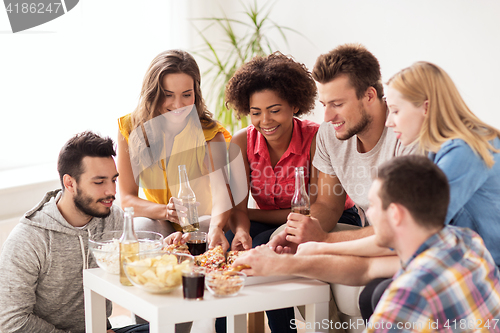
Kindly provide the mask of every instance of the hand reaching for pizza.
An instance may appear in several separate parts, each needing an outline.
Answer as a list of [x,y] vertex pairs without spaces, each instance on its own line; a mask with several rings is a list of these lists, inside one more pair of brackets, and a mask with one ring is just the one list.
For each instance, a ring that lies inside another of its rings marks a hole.
[[249,234],[248,232],[241,230],[237,230],[233,239],[231,247],[231,250],[235,251],[248,250],[252,248],[252,239]]
[[247,275],[260,276],[283,275],[283,271],[281,267],[284,262],[282,259],[284,255],[279,255],[272,250],[266,245],[261,245],[249,251],[245,254],[237,258],[231,266],[234,267],[241,265],[247,265],[251,267],[250,269],[245,269],[241,271]]
[[186,243],[189,239],[191,234],[187,233],[183,234],[180,232],[174,232],[164,239],[164,244],[163,251],[167,252],[176,253],[185,253],[190,254],[188,247]]
[[214,248],[218,245],[222,246],[224,252],[226,252],[227,251],[229,247],[229,243],[226,238],[224,234],[224,232],[220,227],[211,225],[209,229],[208,237],[209,249],[213,249]]
[[184,244],[189,240],[190,236],[190,234],[188,233],[175,232],[171,234],[164,239],[164,245],[180,244]]

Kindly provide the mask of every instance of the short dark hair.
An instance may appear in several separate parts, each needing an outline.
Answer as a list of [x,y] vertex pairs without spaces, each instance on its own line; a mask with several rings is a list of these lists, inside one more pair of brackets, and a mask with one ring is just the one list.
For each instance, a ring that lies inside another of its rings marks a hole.
[[298,63],[290,57],[286,56],[279,52],[275,52],[265,57],[257,56],[240,67],[229,81],[226,87],[225,94],[227,105],[235,109],[235,114],[238,119],[249,114],[250,110],[249,102],[250,98],[253,93],[265,90],[270,90],[274,92],[282,99],[286,100],[289,105],[300,109],[294,116],[299,116],[310,113],[314,107],[317,94],[317,87],[309,71],[304,64]]
[[383,87],[381,77],[380,65],[376,57],[361,44],[345,44],[339,46],[327,53],[319,56],[314,66],[312,73],[313,78],[321,84],[325,84],[340,76],[345,75],[349,78],[349,82],[355,90],[358,100],[362,98],[369,87],[373,87],[376,89],[378,98],[382,99],[384,95]]
[[63,177],[66,173],[78,182],[81,175],[84,172],[82,164],[83,158],[87,156],[94,157],[109,157],[116,156],[113,140],[108,137],[102,137],[90,131],[86,131],[76,135],[66,142],[59,153],[57,165],[59,175],[62,187],[64,190]]
[[382,182],[381,187],[378,194],[382,202],[382,206],[384,210],[392,203],[400,204],[408,210],[417,223],[424,227],[431,228],[439,227],[444,225],[450,198],[449,184],[446,176],[442,170],[426,157],[415,155],[409,155],[395,158],[381,165],[375,178]]

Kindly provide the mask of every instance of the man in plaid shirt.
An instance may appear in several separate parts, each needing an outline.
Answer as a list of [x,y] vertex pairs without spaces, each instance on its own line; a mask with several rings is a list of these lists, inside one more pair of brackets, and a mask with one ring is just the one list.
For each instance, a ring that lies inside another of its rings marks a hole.
[[449,199],[449,186],[445,174],[427,158],[419,156],[406,156],[394,159],[381,166],[370,190],[369,196],[370,204],[367,214],[374,227],[376,243],[380,246],[394,249],[400,259],[402,268],[397,273],[380,300],[366,327],[366,332],[500,332],[500,273],[479,235],[469,229],[444,225]]

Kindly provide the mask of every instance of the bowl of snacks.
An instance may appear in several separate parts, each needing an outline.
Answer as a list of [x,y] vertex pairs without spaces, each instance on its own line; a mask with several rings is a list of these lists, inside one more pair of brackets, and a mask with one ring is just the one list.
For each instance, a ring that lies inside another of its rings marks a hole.
[[238,294],[241,290],[245,284],[246,274],[239,272],[231,272],[228,274],[226,274],[230,272],[214,271],[205,276],[205,282],[206,286],[210,293],[217,297],[234,296]]
[[[111,274],[119,274],[120,269],[119,264],[119,239],[124,231],[108,231],[106,232],[100,233],[93,235],[89,238],[89,248],[93,255],[99,267]],[[161,249],[163,245],[163,236],[159,233],[148,231],[135,231],[136,235],[139,241],[139,252],[157,251]]]
[[190,265],[193,265],[194,261],[193,256],[182,253],[165,253],[161,251],[156,252],[140,253],[125,257],[124,266],[124,270],[126,275],[132,284],[150,293],[168,293],[176,289],[182,285],[182,270]]

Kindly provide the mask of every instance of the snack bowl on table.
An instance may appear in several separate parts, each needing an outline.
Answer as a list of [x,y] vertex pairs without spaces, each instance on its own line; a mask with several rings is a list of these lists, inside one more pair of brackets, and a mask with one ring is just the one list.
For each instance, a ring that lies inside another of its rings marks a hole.
[[[119,274],[120,269],[119,264],[119,239],[124,231],[108,231],[106,232],[100,233],[93,235],[89,238],[89,248],[93,255],[99,267],[111,274]],[[136,235],[139,241],[140,253],[151,251],[160,251],[163,245],[163,236],[159,233],[148,231],[135,231]]]
[[230,274],[226,274],[222,271],[213,271],[205,276],[205,284],[210,293],[218,297],[234,296],[239,293],[245,284],[246,274],[239,272],[233,272]]
[[194,259],[192,255],[181,253],[167,253],[160,251],[143,253],[126,256],[123,264],[125,273],[128,278],[133,285],[151,293],[168,293],[176,289],[182,285],[182,270],[186,267],[194,264]]

